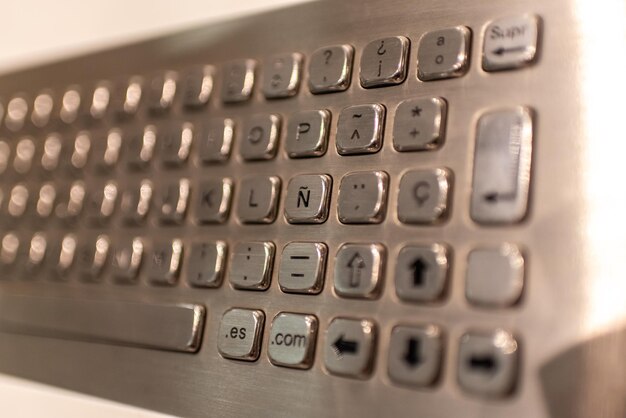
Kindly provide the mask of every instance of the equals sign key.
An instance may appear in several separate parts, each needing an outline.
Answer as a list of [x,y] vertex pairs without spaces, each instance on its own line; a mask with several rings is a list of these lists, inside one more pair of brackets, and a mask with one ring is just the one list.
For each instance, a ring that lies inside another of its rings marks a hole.
[[[290,258],[292,260],[309,260],[310,258],[310,256],[302,255],[291,255]],[[305,277],[305,274],[303,273],[291,273],[290,276],[294,278],[300,278]]]

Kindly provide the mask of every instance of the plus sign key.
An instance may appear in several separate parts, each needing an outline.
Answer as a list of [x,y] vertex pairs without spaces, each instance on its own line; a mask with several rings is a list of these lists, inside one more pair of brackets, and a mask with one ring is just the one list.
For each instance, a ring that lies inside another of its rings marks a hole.
[[409,99],[400,103],[396,109],[393,136],[393,145],[396,150],[401,152],[434,150],[440,147],[444,142],[447,108],[447,103],[443,98],[434,97],[430,98]]

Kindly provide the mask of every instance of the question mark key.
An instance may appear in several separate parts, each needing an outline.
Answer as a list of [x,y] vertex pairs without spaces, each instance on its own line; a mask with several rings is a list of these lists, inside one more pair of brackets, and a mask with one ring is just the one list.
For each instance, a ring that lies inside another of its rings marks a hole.
[[310,91],[314,94],[327,93],[347,90],[349,86],[352,72],[354,50],[351,45],[335,45],[321,48],[315,51],[311,56],[308,67],[309,77],[309,85]]
[[360,77],[361,85],[365,88],[377,87],[381,86],[399,84],[403,82],[406,78],[407,72],[407,62],[409,46],[409,40],[402,36],[395,36],[375,40],[366,45],[361,56],[360,71]]

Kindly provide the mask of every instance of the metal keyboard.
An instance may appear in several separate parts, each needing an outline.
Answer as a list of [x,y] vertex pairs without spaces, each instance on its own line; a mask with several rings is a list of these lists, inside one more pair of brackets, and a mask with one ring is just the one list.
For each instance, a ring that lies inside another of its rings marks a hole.
[[[352,417],[399,416],[458,417],[624,417],[625,369],[600,377],[572,365],[604,363],[625,347],[626,300],[594,298],[606,284],[595,267],[625,242],[589,238],[604,216],[590,209],[593,197],[583,187],[594,176],[591,115],[581,103],[594,97],[587,77],[599,77],[585,60],[589,28],[579,21],[578,1],[554,0],[468,3],[376,1],[317,2],[157,39],[0,77],[0,371],[182,416]],[[573,346],[591,346],[603,332],[612,337],[601,348],[563,357]],[[602,415],[590,415],[599,401],[607,404]],[[612,282],[611,291],[624,294],[624,285]],[[624,39],[613,37],[614,48],[623,47]],[[614,230],[624,232],[626,224],[615,221]]]

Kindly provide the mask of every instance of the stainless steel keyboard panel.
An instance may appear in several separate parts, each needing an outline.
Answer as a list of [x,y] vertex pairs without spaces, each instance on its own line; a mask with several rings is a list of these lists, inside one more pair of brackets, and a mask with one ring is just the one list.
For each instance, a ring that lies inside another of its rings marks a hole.
[[[318,242],[326,244],[330,255],[346,242],[381,242],[387,249],[388,262],[379,298],[371,301],[336,297],[327,272],[334,272],[335,257],[328,257],[326,283],[318,295],[294,295],[281,292],[276,268],[267,291],[239,291],[225,282],[215,290],[187,286],[185,255],[179,280],[175,286],[149,286],[144,268],[135,285],[79,282],[76,268],[62,280],[1,280],[1,297],[23,296],[168,304],[189,303],[206,305],[209,310],[201,351],[194,355],[4,333],[0,337],[0,368],[3,372],[181,416],[258,417],[354,417],[407,416],[487,418],[596,418],[599,406],[609,418],[623,418],[623,399],[610,394],[624,394],[623,348],[626,344],[626,309],[621,261],[626,247],[626,200],[619,198],[625,147],[618,137],[623,130],[623,107],[612,101],[626,96],[626,79],[609,71],[626,66],[626,37],[622,2],[593,3],[586,0],[526,0],[463,2],[448,0],[399,1],[349,0],[318,2],[220,24],[0,77],[0,96],[6,101],[21,91],[34,98],[43,90],[54,91],[56,107],[44,131],[26,124],[19,135],[0,127],[0,139],[10,144],[12,165],[16,140],[27,135],[61,132],[64,141],[75,137],[83,124],[67,125],[59,119],[59,97],[71,85],[95,86],[98,80],[118,80],[122,75],[147,77],[156,70],[183,71],[198,64],[216,66],[215,91],[205,111],[187,113],[176,103],[165,118],[149,117],[142,103],[134,116],[120,120],[112,113],[92,125],[94,129],[120,128],[127,133],[161,121],[200,124],[209,117],[233,119],[236,130],[253,114],[280,114],[287,124],[298,111],[326,109],[331,113],[328,150],[322,157],[290,159],[285,152],[285,128],[274,160],[251,163],[239,161],[240,133],[234,134],[230,156],[219,164],[198,165],[197,146],[186,165],[173,169],[162,167],[156,154],[148,165],[139,157],[131,171],[123,147],[119,162],[108,177],[87,170],[79,181],[56,169],[46,180],[64,186],[57,189],[66,193],[73,182],[81,182],[88,191],[110,178],[116,178],[120,192],[149,178],[157,189],[162,179],[201,178],[233,178],[235,197],[244,176],[276,176],[282,179],[278,213],[283,213],[287,181],[298,174],[326,173],[338,184],[343,175],[356,171],[386,171],[389,175],[388,212],[381,224],[345,225],[337,219],[338,186],[331,192],[328,221],[318,225],[291,225],[280,215],[272,224],[250,225],[238,221],[236,207],[224,224],[199,226],[192,211],[181,226],[157,226],[154,210],[143,225],[126,228],[117,214],[108,227],[84,227],[81,219],[73,223],[79,246],[106,233],[113,243],[130,236],[148,238],[147,246],[180,238],[188,249],[192,242],[223,240],[232,249],[237,242],[272,241],[279,250],[290,242]],[[476,125],[480,114],[521,104],[534,110],[532,176],[528,212],[522,222],[511,225],[479,225],[469,217]],[[300,92],[290,99],[265,101],[257,84],[249,101],[234,106],[221,103],[222,65],[235,59],[255,59],[262,77],[264,61],[277,53],[300,52],[306,65],[316,48],[344,44],[353,45],[355,68],[347,91],[316,95],[308,91],[308,71],[304,71]],[[233,307],[262,310],[268,319],[283,311],[314,315],[319,319],[319,334],[312,366],[307,371],[276,367],[267,358],[269,322],[265,326],[258,362],[228,361],[218,354],[216,341],[221,315]],[[487,332],[503,328],[520,341],[520,365],[516,388],[511,398],[492,400],[467,394],[458,386],[457,373],[459,342],[467,332]],[[468,305],[465,295],[466,258],[472,249],[504,243],[516,244],[525,255],[525,287],[522,299],[514,308],[488,310]],[[445,335],[441,374],[434,388],[412,389],[391,383],[387,371],[391,330],[398,324],[410,326],[427,323],[437,325]],[[401,303],[395,294],[394,274],[399,250],[407,244],[445,243],[453,252],[447,294],[434,304]],[[537,15],[543,24],[535,62],[525,68],[487,73],[480,68],[485,25],[498,18],[526,14]],[[350,379],[328,374],[321,356],[330,322],[337,317],[372,319],[377,325],[377,349],[368,379]],[[398,181],[406,171],[446,167],[455,178],[447,220],[434,226],[403,225],[397,220]],[[397,153],[393,148],[394,110],[401,101],[421,97],[442,97],[448,105],[445,141],[437,151]],[[420,83],[417,77],[417,45],[424,32],[465,25],[473,32],[468,71],[458,78]],[[347,106],[379,102],[389,109],[381,151],[371,155],[338,156],[335,144],[337,116]],[[366,43],[388,36],[404,36],[411,41],[406,82],[395,86],[363,90],[358,84],[358,64]],[[1,178],[6,204],[12,185],[22,182],[35,191],[43,174],[19,176],[9,166]],[[37,229],[29,214],[13,225],[2,219],[2,235],[14,231],[25,244]],[[47,241],[58,241],[68,233],[66,220],[46,223]]]

